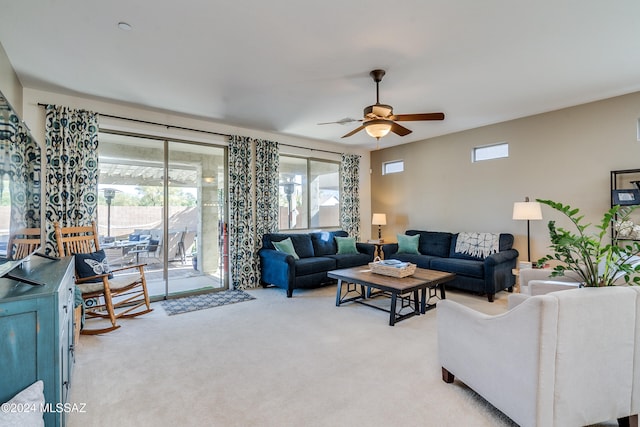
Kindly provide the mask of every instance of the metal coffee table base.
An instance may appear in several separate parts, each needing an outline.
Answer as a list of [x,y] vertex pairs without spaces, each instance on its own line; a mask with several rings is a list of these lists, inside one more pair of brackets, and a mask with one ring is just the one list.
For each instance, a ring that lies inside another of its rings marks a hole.
[[[393,326],[397,322],[416,315],[422,314],[435,307],[435,303],[430,303],[432,298],[438,298],[437,292],[440,288],[440,300],[445,298],[444,283],[454,278],[455,274],[429,270],[417,269],[413,276],[401,279],[381,276],[361,267],[355,267],[350,269],[335,270],[328,273],[328,277],[337,279],[336,307],[346,302],[355,302],[375,308],[389,313],[389,325]],[[374,297],[384,295],[391,297],[389,310],[369,303],[366,299]],[[343,282],[346,284],[346,293],[342,295]],[[397,308],[398,298],[400,298],[400,313]],[[407,308],[412,309],[408,312],[402,313]]]
[[[355,302],[364,305],[389,313],[389,325],[394,326],[396,322],[421,314],[420,307],[420,302],[418,290],[403,294],[393,291],[381,291],[371,292],[371,288],[367,286],[365,291],[365,285],[356,284],[348,282],[345,282],[347,288],[345,293],[342,297],[342,293],[343,279],[338,279],[336,298],[336,306],[340,306],[342,303],[351,302]],[[367,302],[367,299],[375,298],[381,296],[391,297],[390,310]],[[413,308],[410,312],[402,313],[405,308]],[[398,298],[401,304],[399,312],[397,308]]]

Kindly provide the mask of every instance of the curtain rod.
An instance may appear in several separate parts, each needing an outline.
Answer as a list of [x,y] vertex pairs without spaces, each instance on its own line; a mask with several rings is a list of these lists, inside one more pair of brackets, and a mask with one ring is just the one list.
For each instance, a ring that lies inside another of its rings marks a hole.
[[[177,129],[197,132],[210,134],[214,135],[227,137],[231,137],[233,135],[216,132],[203,130],[184,127],[180,126],[170,125],[149,121],[118,116],[108,114],[98,113],[101,116],[122,120],[130,121],[135,122]],[[297,146],[289,144],[282,143],[278,143],[279,145],[289,147],[309,150],[312,151],[323,152],[333,154],[343,154],[340,152],[331,151],[327,150],[310,148]],[[46,107],[51,104],[38,103],[37,105],[41,107]]]

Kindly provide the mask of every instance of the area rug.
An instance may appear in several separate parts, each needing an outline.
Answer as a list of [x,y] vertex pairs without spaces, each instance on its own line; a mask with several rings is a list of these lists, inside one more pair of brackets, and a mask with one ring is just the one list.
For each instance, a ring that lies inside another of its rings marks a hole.
[[215,292],[167,300],[162,302],[162,306],[168,315],[172,315],[216,307],[255,299],[256,298],[241,290],[224,290],[226,291]]

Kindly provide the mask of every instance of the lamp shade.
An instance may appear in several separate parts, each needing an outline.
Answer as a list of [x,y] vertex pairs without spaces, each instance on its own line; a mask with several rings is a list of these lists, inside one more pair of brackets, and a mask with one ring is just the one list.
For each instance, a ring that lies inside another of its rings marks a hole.
[[542,220],[542,215],[541,206],[539,202],[532,202],[526,201],[524,202],[515,202],[513,208],[513,220]]
[[391,129],[393,122],[388,120],[380,119],[373,119],[375,120],[370,120],[365,123],[364,124],[366,132],[372,137],[378,139],[383,137],[387,135]]
[[372,225],[386,225],[386,214],[382,213],[374,213],[372,219]]

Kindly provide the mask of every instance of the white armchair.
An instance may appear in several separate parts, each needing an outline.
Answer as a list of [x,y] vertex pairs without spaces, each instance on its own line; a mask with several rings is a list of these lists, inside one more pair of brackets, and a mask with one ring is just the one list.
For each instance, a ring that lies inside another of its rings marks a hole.
[[564,276],[551,277],[552,269],[540,269],[528,268],[519,270],[519,275],[520,293],[528,295],[540,295],[555,291],[564,290],[579,287],[580,283],[580,279],[578,275],[572,272],[566,272]]
[[575,288],[527,298],[522,295],[513,295],[514,299],[522,299],[521,303],[502,315],[491,316],[483,314],[450,300],[440,300],[437,305],[438,351],[444,381],[451,382],[458,378],[521,426],[581,426],[623,418],[629,422],[629,417],[636,422],[640,407],[640,287]]

